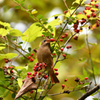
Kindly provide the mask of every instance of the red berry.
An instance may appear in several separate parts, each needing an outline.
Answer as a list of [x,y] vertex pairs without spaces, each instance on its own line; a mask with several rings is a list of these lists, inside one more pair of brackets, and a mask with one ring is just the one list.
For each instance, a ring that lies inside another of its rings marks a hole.
[[41,72],[39,72],[38,75],[41,75]]
[[83,13],[86,14],[86,12],[87,11],[83,10]]
[[68,33],[65,33],[66,38],[68,35]]
[[69,11],[67,10],[65,10],[64,13],[65,14]]
[[96,23],[96,27],[99,27],[99,25],[100,24]]
[[31,56],[35,55],[33,54],[32,52]]
[[44,37],[44,35],[41,36]]
[[61,43],[63,40],[64,39],[60,39]]
[[77,29],[73,31],[77,32],[75,33],[79,33],[79,30]]
[[66,46],[67,49],[72,48],[72,45],[68,45],[70,46]]
[[10,62],[6,59],[5,62],[6,63]]
[[56,41],[52,38],[49,40],[52,42]]
[[93,0],[90,1],[93,2]]
[[78,36],[74,36],[73,39],[78,40]]
[[32,51],[37,52],[37,50],[35,49]]
[[95,4],[95,7],[98,8],[98,4]]
[[44,78],[47,79],[49,77],[46,75],[44,75]]
[[63,51],[63,48],[61,48],[61,51]]
[[12,81],[14,78],[15,77],[11,77]]
[[81,14],[81,12],[77,13],[80,14]]
[[64,83],[63,85],[62,83],[62,89],[66,88],[65,87]]
[[28,59],[32,58],[30,57],[32,56],[28,56]]
[[33,90],[31,90],[30,92],[32,95],[33,91]]
[[53,69],[56,71],[58,71],[58,69],[56,68]]
[[87,15],[87,18],[90,18],[90,15]]
[[62,53],[63,57],[67,57],[65,56],[67,55],[63,54]]
[[96,17],[96,15],[93,11],[91,15],[92,17]]
[[56,53],[51,54],[55,56],[56,56]]
[[89,79],[87,78],[89,77],[85,77],[85,80]]
[[85,7],[85,10],[90,10],[92,8],[88,7]]
[[92,9],[91,8],[91,12],[94,12],[96,10]]
[[10,73],[13,73],[13,70],[10,70]]
[[60,73],[56,72],[55,71],[55,75],[58,75]]
[[31,57],[30,62],[33,62],[33,58],[32,59]]
[[67,80],[68,79],[63,80],[66,82]]
[[64,34],[63,36],[62,34],[62,38],[65,38]]
[[11,60],[12,59],[8,59],[9,63]]
[[31,75],[32,73],[31,72],[27,72],[27,75]]

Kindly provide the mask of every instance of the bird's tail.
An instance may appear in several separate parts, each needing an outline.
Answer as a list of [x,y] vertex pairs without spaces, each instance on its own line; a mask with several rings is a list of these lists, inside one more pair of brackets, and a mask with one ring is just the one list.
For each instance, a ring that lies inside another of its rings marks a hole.
[[51,82],[52,84],[57,83],[59,83],[59,80],[55,74],[53,68],[51,68],[49,74],[51,78]]

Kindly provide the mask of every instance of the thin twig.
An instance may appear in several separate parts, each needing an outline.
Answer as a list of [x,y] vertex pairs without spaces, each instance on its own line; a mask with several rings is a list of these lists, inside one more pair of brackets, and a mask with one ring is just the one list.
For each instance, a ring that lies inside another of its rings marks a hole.
[[64,3],[70,14],[71,16],[71,13],[67,5],[66,0],[63,0]]
[[91,52],[88,39],[88,34],[86,32],[86,40],[88,48],[89,53],[89,57],[92,69],[93,73],[93,76],[95,84],[96,86],[96,82],[94,72],[94,68],[91,56]]
[[49,94],[47,95],[52,96],[63,94],[64,94],[64,92],[59,92],[61,93]]

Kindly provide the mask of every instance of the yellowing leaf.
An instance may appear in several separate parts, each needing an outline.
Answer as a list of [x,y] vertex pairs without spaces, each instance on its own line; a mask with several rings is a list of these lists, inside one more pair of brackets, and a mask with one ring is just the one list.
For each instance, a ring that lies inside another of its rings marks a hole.
[[87,19],[85,18],[87,18],[86,15],[80,14],[79,13],[76,17],[80,20],[83,18]]
[[36,25],[40,23],[37,22],[35,23],[34,23],[23,33],[23,37],[22,35],[21,38],[22,40],[27,42],[31,42],[37,38],[37,37],[42,36],[42,33],[43,31],[41,27],[40,27]]
[[10,58],[11,59],[17,56],[17,54],[15,53],[9,53],[5,54],[0,54],[0,60],[4,59],[5,58]]
[[21,89],[22,83],[23,80],[20,78],[18,78],[18,84]]
[[8,34],[9,30],[3,29],[5,28],[0,28],[0,35],[4,36]]
[[34,8],[31,12],[31,14],[35,14],[39,12],[35,9]]
[[23,35],[19,30],[15,29],[11,29],[9,32],[10,35],[13,36],[22,36]]
[[63,22],[60,20],[58,19],[60,18],[56,19],[50,22],[46,25],[46,29],[48,26],[52,26],[53,30],[53,32],[52,32],[54,35],[55,37],[55,26],[59,25],[61,25],[59,24]]
[[[72,5],[75,4],[75,3],[80,4],[81,1],[81,0],[75,0],[72,4]],[[82,3],[81,4],[82,4],[87,0],[82,0]]]

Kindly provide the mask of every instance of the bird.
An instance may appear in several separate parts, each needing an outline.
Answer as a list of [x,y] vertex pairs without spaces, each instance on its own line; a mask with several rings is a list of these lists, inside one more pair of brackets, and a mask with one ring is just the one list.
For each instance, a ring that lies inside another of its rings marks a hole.
[[38,63],[45,63],[47,65],[46,69],[48,72],[51,78],[51,82],[52,84],[59,83],[59,80],[55,74],[53,68],[53,59],[51,55],[50,46],[50,39],[46,38],[42,41],[42,42],[38,50],[37,51],[37,57]]

